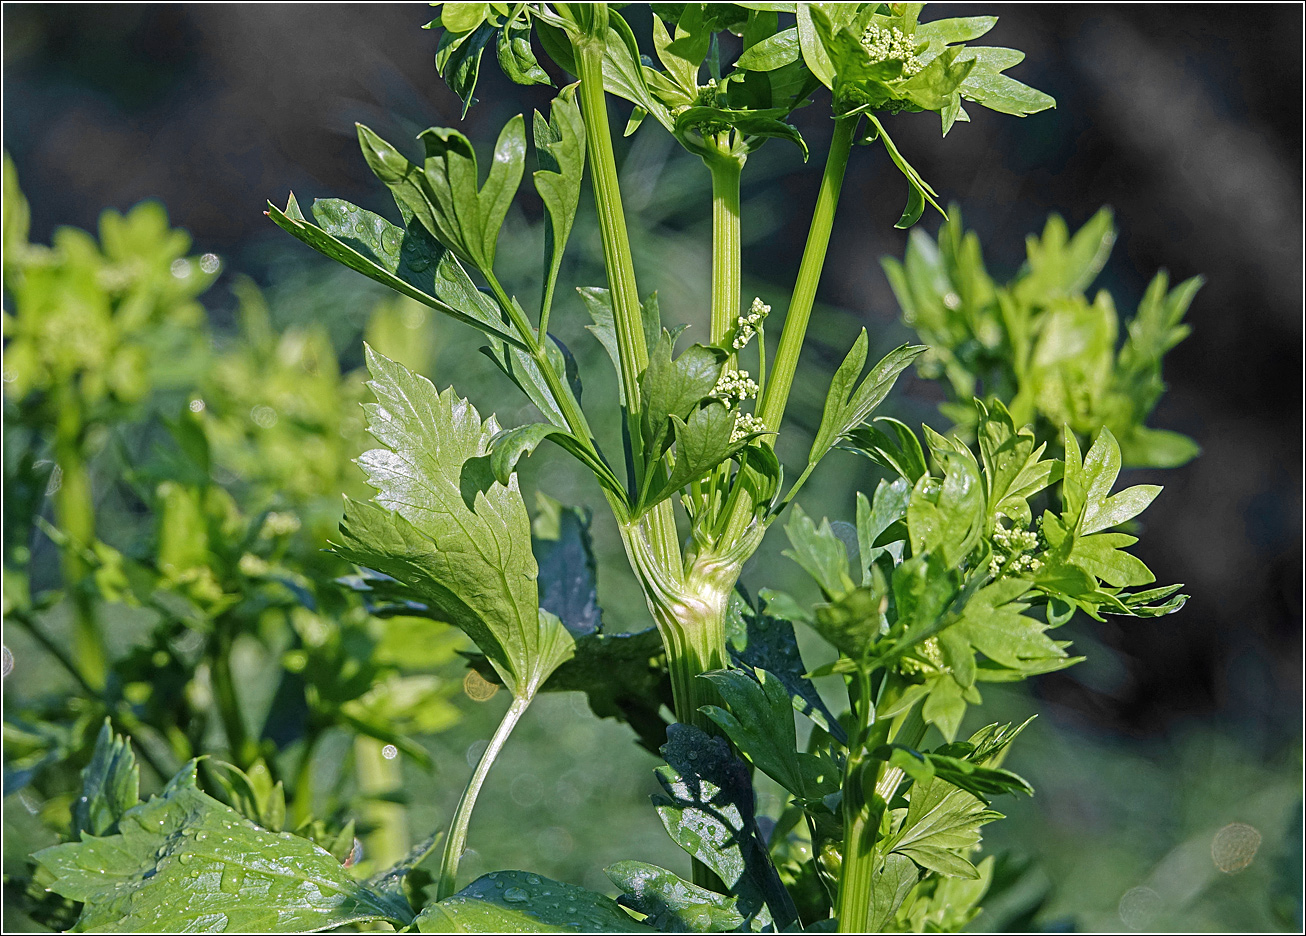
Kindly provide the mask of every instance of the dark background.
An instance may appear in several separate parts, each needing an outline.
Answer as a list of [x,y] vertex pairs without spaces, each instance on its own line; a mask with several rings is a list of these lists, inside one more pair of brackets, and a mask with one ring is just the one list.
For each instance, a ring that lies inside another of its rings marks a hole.
[[[924,18],[997,12],[1003,19],[986,40],[1028,53],[1014,76],[1055,96],[1058,109],[1022,121],[973,108],[973,124],[959,124],[941,144],[933,115],[895,117],[894,139],[945,200],[956,200],[984,243],[991,271],[1005,278],[1024,258],[1024,237],[1056,209],[1076,228],[1104,203],[1115,207],[1120,239],[1102,280],[1128,315],[1157,267],[1169,269],[1174,281],[1199,273],[1208,279],[1188,315],[1194,333],[1166,359],[1170,391],[1150,423],[1193,435],[1205,450],[1192,464],[1169,472],[1135,472],[1129,482],[1160,481],[1167,491],[1148,512],[1140,552],[1162,582],[1183,581],[1194,598],[1176,617],[1093,626],[1091,639],[1113,650],[1110,672],[1074,669],[1037,680],[1033,689],[1079,730],[1146,740],[1197,722],[1218,727],[1268,758],[1300,739],[1302,659],[1302,6],[999,6],[928,7]],[[236,269],[267,283],[277,257],[295,248],[262,217],[265,199],[335,195],[384,211],[379,189],[358,154],[351,124],[361,120],[389,139],[404,140],[427,125],[458,125],[479,145],[518,109],[547,106],[551,90],[510,86],[487,55],[478,105],[460,125],[460,105],[432,70],[435,35],[417,28],[431,16],[422,5],[8,5],[4,6],[4,140],[32,206],[32,241],[45,242],[59,223],[93,228],[101,210],[157,196],[203,251],[218,252]],[[822,285],[822,300],[854,311],[875,333],[897,330],[897,310],[877,259],[902,254],[906,234],[893,229],[906,189],[880,150],[855,152]],[[784,284],[793,280],[829,131],[828,106],[819,102],[796,116],[814,152],[805,172],[794,152],[764,150],[767,168],[745,197],[760,210],[744,259],[754,278]],[[918,379],[906,388],[929,417],[937,392]],[[220,287],[206,299],[220,320],[225,296]],[[630,20],[646,32],[645,14],[635,11]]]

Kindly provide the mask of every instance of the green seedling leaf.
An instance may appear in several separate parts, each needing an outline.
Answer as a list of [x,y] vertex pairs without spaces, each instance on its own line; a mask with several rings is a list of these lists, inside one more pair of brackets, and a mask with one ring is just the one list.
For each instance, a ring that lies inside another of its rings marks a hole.
[[484,875],[456,894],[427,907],[412,921],[418,933],[496,933],[653,932],[650,928],[636,921],[611,899],[583,888],[522,871],[498,871]]
[[114,733],[107,717],[100,731],[90,763],[82,770],[82,793],[73,805],[71,835],[74,841],[90,836],[103,836],[117,833],[121,816],[139,803],[139,769],[128,739]]
[[35,854],[36,861],[52,876],[51,890],[85,904],[77,925],[81,931],[138,932],[189,932],[222,929],[240,932],[281,931],[313,932],[355,923],[383,921],[406,927],[413,917],[405,901],[373,891],[353,880],[335,857],[300,836],[266,831],[200,791],[196,782],[196,761],[191,761],[171,780],[162,793],[122,814],[118,834],[50,847]]
[[748,760],[795,796],[805,800],[819,800],[840,788],[839,768],[830,758],[797,751],[797,742],[789,691],[778,678],[764,670],[756,670],[754,676],[739,670],[718,670],[699,677],[712,683],[728,706],[729,712],[717,706],[705,706],[701,710],[718,725]]
[[868,341],[864,328],[834,376],[826,401],[821,422],[808,457],[809,464],[816,464],[832,447],[848,437],[851,432],[864,424],[878,405],[884,400],[900,373],[926,348],[922,346],[904,345],[892,351],[877,363],[866,376],[859,381],[866,358]]
[[370,386],[379,401],[367,407],[369,430],[387,448],[370,450],[358,459],[377,493],[376,506],[348,500],[337,552],[345,558],[403,581],[443,618],[464,630],[487,656],[517,698],[529,697],[572,652],[573,640],[555,616],[539,608],[536,587],[537,565],[531,552],[529,520],[514,476],[508,485],[492,484],[477,493],[469,509],[461,488],[464,465],[487,454],[489,440],[498,429],[492,418],[483,423],[475,409],[448,389],[439,395],[429,381],[367,348]]
[[775,605],[764,605],[760,611],[754,611],[737,592],[732,594],[730,603],[727,644],[733,660],[741,666],[751,669],[764,669],[774,674],[789,694],[793,708],[806,716],[841,743],[848,743],[845,730],[825,704],[809,679],[799,651],[793,624],[782,616]]
[[532,174],[535,186],[549,214],[549,224],[546,228],[544,290],[541,305],[541,329],[547,329],[548,314],[562,259],[579,203],[585,159],[585,132],[582,117],[576,99],[577,83],[563,88],[552,104],[548,122],[537,110],[534,115],[534,139],[539,169]]
[[738,898],[725,896],[683,880],[671,872],[643,862],[626,860],[605,868],[605,874],[624,893],[617,902],[646,916],[646,924],[661,932],[714,933],[736,931],[744,925],[746,919],[735,908]]
[[497,306],[487,297],[474,302],[456,288],[459,282],[468,278],[455,258],[444,251],[423,225],[414,220],[400,229],[379,216],[337,199],[318,200],[312,208],[321,228],[305,220],[292,194],[284,212],[269,204],[268,215],[278,226],[321,253],[410,298],[509,344],[525,347],[504,322]]
[[776,929],[781,931],[797,919],[796,911],[770,859],[756,827],[753,792],[747,764],[732,754],[725,738],[711,737],[689,724],[673,724],[667,728],[667,742],[660,750],[668,765],[657,769],[658,779],[667,795],[652,797],[658,813],[671,838],[684,850],[710,868],[738,899],[737,910],[749,921],[757,920],[763,925],[773,921]]

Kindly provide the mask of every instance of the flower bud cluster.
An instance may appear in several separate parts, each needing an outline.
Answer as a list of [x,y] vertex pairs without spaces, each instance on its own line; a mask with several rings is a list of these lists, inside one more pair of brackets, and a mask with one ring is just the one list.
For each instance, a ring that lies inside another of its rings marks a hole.
[[1043,562],[1030,553],[1043,545],[1039,534],[1031,530],[1008,529],[998,524],[993,533],[994,554],[990,561],[990,574],[995,578],[1005,575],[1014,575],[1026,572],[1037,572],[1042,569]]
[[756,397],[759,391],[759,385],[750,378],[748,370],[727,370],[722,373],[715,386],[711,395],[722,400],[728,409],[732,408],[735,403]]
[[763,420],[752,414],[737,411],[734,428],[730,440],[732,444],[743,440],[752,434],[766,431],[766,426]]
[[732,343],[734,350],[742,350],[758,332],[758,327],[771,310],[770,306],[764,303],[758,296],[753,301],[748,314],[738,316],[736,324],[736,335]]
[[915,43],[913,38],[897,27],[882,27],[872,24],[867,26],[861,37],[860,42],[873,65],[887,61],[898,61],[902,63],[903,74],[909,76],[918,73],[924,66],[915,53]]

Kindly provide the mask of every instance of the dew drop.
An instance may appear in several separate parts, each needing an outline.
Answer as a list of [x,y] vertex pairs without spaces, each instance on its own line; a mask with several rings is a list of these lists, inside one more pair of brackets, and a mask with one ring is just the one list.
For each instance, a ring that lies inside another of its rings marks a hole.
[[181,279],[186,279],[191,275],[192,269],[190,261],[184,258],[179,258],[171,263],[170,270],[171,274],[174,278]]
[[14,656],[7,646],[3,646],[0,650],[0,671],[4,677],[10,675],[14,667]]
[[239,893],[244,877],[244,869],[238,865],[228,864],[223,869],[220,881],[220,888],[224,893],[233,894]]
[[205,253],[200,259],[199,264],[202,271],[206,274],[213,274],[217,272],[221,265],[220,259],[215,253]]
[[506,902],[521,903],[526,902],[529,898],[528,894],[524,889],[517,887],[510,887],[504,893],[503,897]]

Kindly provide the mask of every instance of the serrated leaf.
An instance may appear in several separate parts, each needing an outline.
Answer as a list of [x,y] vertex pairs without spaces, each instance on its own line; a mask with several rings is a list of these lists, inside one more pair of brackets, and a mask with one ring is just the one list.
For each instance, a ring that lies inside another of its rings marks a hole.
[[937,551],[948,565],[958,565],[979,542],[985,524],[983,482],[973,455],[954,451],[935,454],[941,461],[945,474],[942,481],[925,475],[914,486],[907,512],[907,519],[913,556]]
[[483,423],[475,409],[448,389],[439,395],[429,381],[367,348],[370,385],[379,402],[367,407],[369,431],[387,448],[370,450],[358,459],[377,494],[377,507],[348,500],[338,554],[400,580],[417,592],[427,604],[474,639],[518,698],[529,697],[556,667],[572,653],[572,640],[556,617],[539,608],[536,586],[537,566],[531,551],[529,519],[514,477],[507,486],[495,483],[476,492],[470,509],[461,489],[464,464],[488,453],[488,441],[497,429],[492,419]]
[[139,802],[139,769],[128,739],[113,732],[107,717],[100,730],[90,763],[83,769],[81,794],[73,805],[71,836],[75,841],[85,836],[104,836],[118,831],[118,823],[122,816]]
[[663,329],[656,344],[649,347],[649,361],[639,380],[643,410],[641,425],[647,450],[660,452],[670,441],[668,421],[673,415],[683,420],[690,418],[696,407],[711,395],[720,378],[727,357],[720,349],[699,344],[692,345],[673,360],[672,354],[675,338],[670,332]]
[[484,875],[456,894],[426,908],[412,921],[418,932],[427,933],[652,932],[650,928],[636,921],[609,898],[581,887],[556,881],[523,871],[498,871]]
[[671,872],[650,864],[628,860],[619,862],[604,869],[610,880],[624,892],[618,902],[647,916],[646,923],[661,932],[689,932],[702,933],[735,931],[744,925],[745,919],[735,908],[738,898],[725,896],[683,880]]
[[741,670],[717,670],[698,677],[713,683],[729,710],[709,705],[702,709],[726,734],[738,749],[757,768],[765,773],[794,795],[805,800],[818,800],[840,788],[839,770],[831,759],[798,751],[789,691],[776,676],[764,670],[754,670],[755,677]]
[[[857,495],[856,523],[860,562],[862,569],[861,585],[871,585],[871,567],[881,555],[892,550],[887,546],[875,546],[876,541],[891,527],[905,518],[910,500],[911,487],[905,478],[899,477],[891,483],[882,479],[877,486],[873,500],[869,500],[859,491]],[[901,560],[901,546],[897,546],[894,561]]]
[[710,868],[738,899],[737,909],[747,920],[774,921],[776,930],[782,930],[798,918],[792,903],[757,832],[752,785],[747,765],[732,754],[724,738],[711,737],[691,725],[677,723],[667,728],[667,742],[660,750],[668,765],[657,770],[658,779],[667,795],[652,797],[656,809],[671,838],[684,850]]
[[267,832],[197,789],[195,760],[173,778],[162,793],[128,811],[121,817],[119,834],[51,847],[33,856],[52,877],[51,890],[85,904],[77,928],[102,932],[288,931],[313,932],[354,923],[385,921],[404,927],[413,919],[406,902],[374,891],[351,879],[346,869],[326,851],[296,834]]
[[834,446],[867,421],[873,411],[885,398],[899,375],[926,347],[903,345],[884,357],[859,381],[867,353],[868,339],[864,328],[834,376],[825,404],[821,422],[808,457],[809,463],[815,464]]
[[675,415],[669,417],[675,440],[675,462],[664,483],[641,498],[640,510],[646,510],[693,482],[700,479],[744,448],[753,436],[733,440],[737,414],[719,402],[713,401],[707,405],[694,410],[685,422]]

